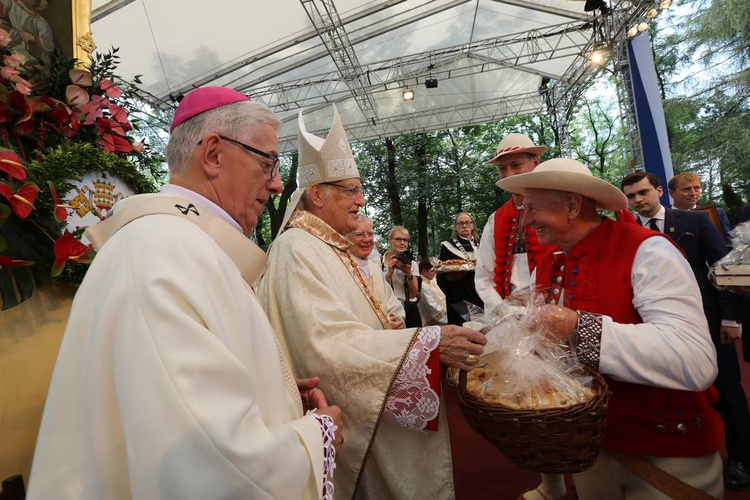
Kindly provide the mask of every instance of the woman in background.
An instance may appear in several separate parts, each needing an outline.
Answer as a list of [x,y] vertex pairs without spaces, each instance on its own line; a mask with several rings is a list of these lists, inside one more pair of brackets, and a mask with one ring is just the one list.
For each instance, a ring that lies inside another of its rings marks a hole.
[[[461,325],[466,321],[456,309],[458,307],[465,315],[466,311],[464,301],[469,302],[483,308],[483,303],[476,292],[474,282],[475,270],[442,273],[438,275],[438,285],[445,294],[448,312],[448,320],[449,324]],[[476,263],[480,237],[477,233],[473,217],[468,212],[460,212],[455,219],[451,239],[442,242],[439,257],[441,261],[461,259],[469,262]]]
[[394,226],[388,235],[388,250],[383,257],[383,262],[386,269],[385,278],[391,285],[397,299],[403,304],[406,315],[405,323],[407,328],[422,326],[421,318],[418,309],[417,303],[419,299],[419,272],[418,265],[414,260],[413,254],[409,251],[410,236],[408,230],[402,226]]

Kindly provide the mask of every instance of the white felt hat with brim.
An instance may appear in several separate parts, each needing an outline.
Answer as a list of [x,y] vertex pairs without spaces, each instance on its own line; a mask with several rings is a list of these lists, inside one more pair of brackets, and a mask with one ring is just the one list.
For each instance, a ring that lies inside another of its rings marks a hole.
[[542,155],[547,149],[545,146],[538,146],[534,144],[530,138],[525,135],[516,133],[512,133],[503,138],[499,144],[495,156],[488,163],[496,164],[498,159],[508,154],[525,153],[529,153],[538,156]]
[[523,194],[524,189],[546,189],[577,193],[595,200],[598,208],[615,211],[627,208],[627,198],[617,187],[605,181],[595,177],[585,165],[572,159],[558,158],[542,162],[531,172],[511,176],[496,182],[497,186],[512,193]]

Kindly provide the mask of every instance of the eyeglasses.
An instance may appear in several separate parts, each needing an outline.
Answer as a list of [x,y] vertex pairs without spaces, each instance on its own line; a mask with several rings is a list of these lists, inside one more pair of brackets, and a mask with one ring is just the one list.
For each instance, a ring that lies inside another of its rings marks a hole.
[[458,221],[460,222],[456,222],[456,226],[469,226],[475,224],[471,221]]
[[397,242],[405,243],[409,243],[410,242],[410,238],[396,237],[394,237],[393,240]]
[[327,182],[323,182],[319,184],[322,184],[332,186],[337,188],[341,190],[349,196],[352,197],[356,196],[362,193],[361,186],[350,185],[348,186],[343,186],[335,183]]
[[[278,155],[272,153],[268,153],[253,147],[231,138],[218,134],[217,134],[219,138],[242,148],[272,161],[272,165],[269,172],[267,165],[264,165],[264,169],[267,175],[269,175],[269,180],[273,180],[278,173],[280,162]],[[197,143],[200,145],[202,140]]]

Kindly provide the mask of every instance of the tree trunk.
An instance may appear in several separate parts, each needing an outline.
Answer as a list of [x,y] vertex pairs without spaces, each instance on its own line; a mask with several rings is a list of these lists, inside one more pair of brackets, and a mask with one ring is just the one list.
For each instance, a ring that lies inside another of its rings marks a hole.
[[415,155],[417,163],[417,177],[418,209],[417,213],[418,231],[418,254],[425,258],[428,253],[428,237],[427,233],[428,217],[428,201],[427,184],[428,174],[426,154],[426,136],[423,134],[418,134],[417,139]]
[[298,153],[295,152],[292,157],[292,164],[289,173],[288,181],[284,186],[282,193],[278,197],[278,207],[272,198],[266,206],[268,212],[271,225],[271,240],[273,241],[280,230],[284,215],[290,198],[293,193],[298,187],[296,182],[298,167]]
[[385,143],[387,154],[387,194],[391,207],[391,212],[393,219],[395,225],[403,225],[403,219],[401,211],[400,195],[401,195],[396,176],[395,148],[392,139],[386,137]]

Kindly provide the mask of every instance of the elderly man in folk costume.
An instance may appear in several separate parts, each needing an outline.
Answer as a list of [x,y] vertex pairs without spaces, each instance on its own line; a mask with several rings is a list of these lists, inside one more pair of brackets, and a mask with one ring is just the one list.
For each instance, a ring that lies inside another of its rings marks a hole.
[[539,259],[534,276],[538,291],[543,286],[548,304],[539,315],[551,338],[570,341],[578,360],[605,375],[612,392],[607,414],[607,427],[598,459],[591,469],[573,476],[580,499],[673,498],[720,498],[723,492],[721,459],[722,421],[712,406],[716,398],[715,390],[707,392],[717,374],[715,351],[701,306],[701,295],[690,265],[670,238],[635,224],[621,223],[599,215],[596,209],[623,210],[628,200],[617,187],[594,177],[586,166],[569,158],[545,161],[532,172],[501,180],[498,186],[513,193],[523,193],[525,208],[523,226],[535,230],[542,245],[557,245],[555,252]]
[[[508,296],[515,292],[528,288],[531,274],[539,258],[545,253],[551,251],[550,247],[540,245],[534,231],[528,228],[524,229],[521,223],[524,211],[523,194],[513,193],[511,199],[489,217],[484,229],[478,251],[475,279],[476,291],[484,303],[485,310],[491,311]],[[516,175],[533,171],[539,163],[539,157],[548,149],[544,146],[536,146],[527,136],[514,133],[507,136],[500,142],[495,157],[489,162],[498,166],[500,180]]]
[[[283,189],[278,174],[277,133],[280,123],[269,108],[225,87],[205,87],[188,92],[176,110],[167,151],[171,179],[160,194],[136,195],[116,203],[113,215],[85,232],[99,252],[76,295],[53,374],[32,467],[28,499],[223,498],[332,499],[333,488],[328,478],[334,467],[335,450],[341,443],[341,409],[328,405],[315,379],[296,382],[267,317],[252,289],[265,266],[267,256],[247,238],[270,195]],[[305,409],[318,407],[317,412],[305,415]]]
[[336,498],[416,498],[449,499],[454,497],[451,454],[446,417],[440,397],[440,364],[471,371],[487,340],[479,332],[455,326],[393,330],[380,302],[367,285],[351,255],[351,242],[343,236],[356,228],[359,209],[364,205],[359,176],[343,127],[334,106],[333,124],[326,140],[306,132],[301,112],[299,119],[299,189],[293,196],[286,214],[288,220],[269,251],[269,268],[260,285],[259,294],[273,324],[284,337],[300,374],[320,374],[322,387],[330,400],[343,408],[347,419],[346,441],[337,457]]

